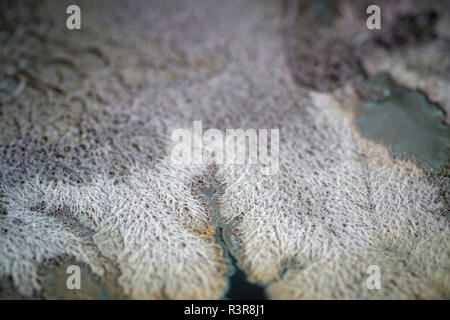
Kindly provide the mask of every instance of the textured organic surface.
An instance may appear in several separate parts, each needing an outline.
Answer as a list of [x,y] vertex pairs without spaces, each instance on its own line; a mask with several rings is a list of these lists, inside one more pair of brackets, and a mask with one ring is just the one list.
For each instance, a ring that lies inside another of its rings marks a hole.
[[[267,297],[278,299],[324,298],[440,298],[450,297],[450,274],[449,175],[435,173],[409,159],[393,156],[385,146],[362,137],[353,122],[357,105],[364,101],[356,79],[387,71],[401,84],[421,90],[448,111],[448,74],[427,59],[421,64],[409,63],[423,54],[448,66],[448,38],[444,26],[450,13],[440,1],[426,2],[439,13],[435,38],[419,38],[431,48],[414,48],[416,41],[399,48],[385,48],[365,27],[365,9],[339,0],[339,14],[323,0],[315,7],[305,0],[293,6],[291,1],[258,0],[214,1],[207,0],[153,1],[77,1],[82,9],[82,30],[70,31],[65,28],[65,10],[70,1],[5,1],[1,6],[0,51],[0,298],[56,298],[217,299],[227,295],[229,263],[217,238],[217,230],[223,227],[225,242],[250,281],[264,287]],[[258,165],[205,164],[176,166],[170,160],[171,132],[177,128],[191,129],[194,120],[201,120],[206,128],[280,128],[280,169],[277,175],[262,176]],[[64,291],[67,264],[81,265],[85,290],[76,296]],[[381,290],[367,289],[367,266],[378,265],[381,271]],[[400,1],[393,13],[421,9],[415,2]],[[205,190],[214,191],[213,201],[205,200]],[[447,54],[433,53],[435,47],[445,48]],[[395,17],[385,18],[390,23],[395,27]],[[302,14],[314,9],[317,14]]]

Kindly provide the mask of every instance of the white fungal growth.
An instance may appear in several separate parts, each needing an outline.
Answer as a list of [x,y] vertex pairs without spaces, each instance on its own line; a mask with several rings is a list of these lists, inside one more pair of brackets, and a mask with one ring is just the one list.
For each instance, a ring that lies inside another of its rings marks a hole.
[[[38,10],[23,12],[20,22],[13,36],[0,39],[0,85],[11,88],[6,100],[1,100],[0,130],[0,283],[10,279],[14,291],[26,297],[39,297],[45,286],[41,274],[51,260],[70,258],[88,266],[99,279],[112,279],[125,297],[143,299],[218,299],[225,293],[228,262],[223,259],[223,250],[214,238],[214,218],[218,218],[225,229],[228,244],[251,281],[267,284],[266,291],[271,298],[441,298],[450,296],[450,232],[448,216],[448,178],[425,172],[407,160],[393,159],[384,147],[363,140],[353,128],[349,113],[329,94],[319,94],[293,84],[286,61],[284,39],[280,32],[283,21],[278,1],[196,1],[182,0],[173,8],[168,1],[152,1],[152,11],[141,1],[124,1],[113,6],[107,1],[79,2],[92,10],[83,10],[82,32],[70,33],[44,25],[33,25],[31,21],[49,21],[58,26],[65,2],[39,1]],[[279,129],[280,160],[277,175],[263,175],[259,165],[217,165],[217,170],[210,170],[211,163],[175,166],[170,160],[170,133],[177,128],[189,128],[198,119],[206,129]],[[218,182],[217,217],[212,217],[208,204],[196,193],[200,177]],[[369,265],[379,265],[381,274],[381,290],[369,290],[366,285]]]

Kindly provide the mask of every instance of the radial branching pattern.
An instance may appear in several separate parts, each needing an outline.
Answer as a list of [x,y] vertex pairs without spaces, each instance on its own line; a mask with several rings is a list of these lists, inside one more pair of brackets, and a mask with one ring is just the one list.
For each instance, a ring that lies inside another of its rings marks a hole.
[[[215,299],[225,297],[230,286],[230,256],[245,273],[248,281],[262,288],[269,299],[335,298],[441,298],[450,296],[450,271],[449,179],[445,169],[433,172],[412,155],[395,156],[387,146],[362,136],[353,121],[360,115],[357,106],[373,97],[365,84],[380,72],[387,72],[409,90],[417,90],[445,110],[449,109],[448,49],[449,11],[441,1],[398,1],[385,17],[386,33],[371,32],[365,28],[365,6],[347,1],[317,5],[320,1],[211,1],[207,0],[155,1],[77,1],[82,11],[82,29],[70,31],[66,28],[66,9],[71,1],[4,1],[0,8],[0,296],[8,298],[58,298]],[[211,162],[175,165],[171,159],[171,133],[180,127],[192,131],[193,121],[202,121],[204,129],[280,129],[280,167],[275,175],[263,175],[258,164],[224,164]],[[73,264],[83,267],[83,289],[76,293],[66,290],[66,266]],[[381,268],[381,290],[370,290],[366,284],[368,266]],[[425,15],[419,19],[418,12],[438,12]],[[217,235],[223,229],[223,241]]]

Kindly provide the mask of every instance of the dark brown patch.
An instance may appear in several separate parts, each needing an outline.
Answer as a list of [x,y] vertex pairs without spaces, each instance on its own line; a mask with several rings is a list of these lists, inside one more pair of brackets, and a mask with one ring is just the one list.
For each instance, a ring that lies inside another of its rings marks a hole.
[[437,35],[435,31],[435,27],[438,20],[438,15],[434,10],[430,10],[420,14],[412,14],[398,15],[388,28],[386,32],[381,32],[375,36],[375,42],[379,45],[388,49],[413,45],[418,45],[435,39]]

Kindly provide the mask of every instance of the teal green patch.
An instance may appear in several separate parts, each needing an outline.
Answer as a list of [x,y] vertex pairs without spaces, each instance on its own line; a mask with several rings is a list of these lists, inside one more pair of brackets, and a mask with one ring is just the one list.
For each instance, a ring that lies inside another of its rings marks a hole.
[[333,22],[336,17],[340,14],[336,1],[332,0],[316,0],[312,3],[315,17],[315,19],[318,23],[323,25],[328,26],[332,25]]
[[441,171],[445,164],[449,163],[450,155],[450,127],[443,122],[444,112],[436,105],[429,102],[424,94],[419,91],[410,89],[399,85],[388,75],[382,74],[373,81],[362,81],[361,89],[369,98],[357,107],[358,116],[355,122],[364,137],[377,140],[390,147],[393,153],[399,155],[413,156],[431,169]]

